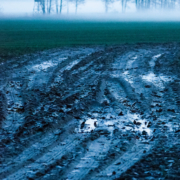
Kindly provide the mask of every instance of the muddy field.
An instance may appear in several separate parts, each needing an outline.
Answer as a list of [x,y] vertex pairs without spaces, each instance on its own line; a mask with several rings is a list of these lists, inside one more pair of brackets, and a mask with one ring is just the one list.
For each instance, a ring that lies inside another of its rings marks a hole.
[[105,47],[87,47],[55,49],[10,60],[0,65],[0,164],[0,179],[13,180],[59,180],[88,180],[139,179],[180,179],[180,71],[180,46],[176,44],[164,44],[162,45],[128,45]]

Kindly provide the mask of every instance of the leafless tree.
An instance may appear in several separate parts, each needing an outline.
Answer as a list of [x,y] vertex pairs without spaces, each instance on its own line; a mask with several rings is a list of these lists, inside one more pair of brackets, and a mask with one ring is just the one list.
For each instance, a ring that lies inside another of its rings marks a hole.
[[[46,13],[51,14],[52,12],[55,13],[55,12],[58,13],[56,14],[61,13],[62,9],[62,0],[39,0],[34,0],[35,5],[34,6],[34,12],[42,13],[41,12],[44,14]],[[59,5],[59,1],[60,1],[60,7]]]
[[180,0],[135,0],[136,6],[136,7],[138,10],[143,9],[141,10],[150,9],[173,9],[179,7],[180,1]]
[[109,7],[110,4],[114,2],[114,0],[103,0],[105,4],[105,12],[108,13]]
[[71,3],[72,1],[75,5],[75,11],[77,14],[78,7],[79,5],[84,3],[86,1],[84,0],[71,0]]
[[[127,7],[128,7],[128,3],[133,1],[135,3],[137,11],[141,10],[154,9],[169,9],[180,8],[180,0],[101,0],[104,2],[105,6],[105,12],[108,13],[110,4],[114,2],[115,1],[120,1],[122,9],[122,12],[125,12]],[[67,6],[67,13],[69,13],[69,3],[72,2],[75,4],[75,11],[77,14],[79,5],[85,2],[85,0],[44,0],[34,0],[35,4],[34,8],[34,12],[43,13],[43,14],[48,13],[48,14],[53,13],[62,13],[63,3],[65,2],[67,3],[66,8]]]
[[1,4],[0,3],[0,13],[2,9]]
[[62,5],[63,1],[61,0],[60,1],[60,13],[62,13]]
[[58,4],[58,0],[56,0],[56,12],[58,15],[59,10],[58,7],[59,9]]
[[34,0],[35,4],[34,7],[34,11],[37,11],[38,13],[42,11],[44,15],[46,11],[45,8],[45,0]]
[[126,9],[127,5],[127,0],[121,0],[122,11],[123,13]]
[[47,12],[50,14],[52,10],[52,0],[47,0]]

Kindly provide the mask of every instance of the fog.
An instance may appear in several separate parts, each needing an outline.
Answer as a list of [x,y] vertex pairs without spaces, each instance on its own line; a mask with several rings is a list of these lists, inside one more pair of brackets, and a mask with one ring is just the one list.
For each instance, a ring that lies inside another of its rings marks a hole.
[[11,17],[42,18],[68,19],[73,20],[71,19],[100,20],[98,19],[105,20],[113,20],[111,19],[123,21],[130,20],[138,20],[169,21],[176,21],[180,19],[180,0],[170,0],[172,1],[164,0],[25,0],[27,1],[21,0],[0,0],[0,17],[2,18]]

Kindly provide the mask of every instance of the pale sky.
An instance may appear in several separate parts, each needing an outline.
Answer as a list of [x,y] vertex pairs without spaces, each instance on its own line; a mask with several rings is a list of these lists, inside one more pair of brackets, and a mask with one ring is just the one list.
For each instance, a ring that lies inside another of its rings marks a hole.
[[[143,15],[134,12],[137,12],[135,5],[135,0],[132,0],[128,1],[125,13],[120,14],[122,11],[121,1],[114,1],[114,3],[110,3],[108,7],[108,17],[111,15],[117,17],[117,12],[121,18],[128,17],[129,13],[131,17],[132,18],[136,18],[137,15],[137,20],[140,16],[140,19],[151,19],[155,20],[159,18],[159,19],[170,20],[180,20],[180,10],[179,12],[180,7],[176,5],[177,9],[176,11],[172,9],[171,10],[171,11],[166,9],[165,13],[160,10],[160,11],[156,11],[152,10],[148,11],[146,10]],[[33,14],[34,4],[34,0],[0,0],[0,14],[7,15],[17,14],[20,15],[29,15]],[[98,17],[97,13],[105,13],[105,2],[102,0],[85,0],[85,3],[78,5],[77,14],[84,18],[87,14],[89,17],[94,16]],[[75,11],[76,13],[75,3],[69,0],[69,4],[67,0],[63,0],[62,13],[63,14],[71,14],[74,18]],[[55,0],[52,0],[52,14],[56,12]],[[59,4],[58,7],[60,6]]]
[[1,0],[0,3],[0,7],[2,12],[6,14],[7,13],[32,13],[34,4],[34,1],[32,0],[17,0],[19,1],[15,0]]
[[[33,12],[34,4],[34,0],[1,0],[0,3],[0,8],[2,13],[5,14],[29,14]],[[105,11],[105,3],[101,0],[86,0],[84,4],[80,4],[78,7],[78,13],[104,13]],[[115,2],[109,5],[108,12],[111,13],[116,13],[121,12],[121,8],[122,9],[120,1],[115,1]],[[67,13],[67,12],[71,13],[75,13],[75,6],[73,2],[70,2],[68,3],[69,7],[69,9],[67,5],[67,1],[64,1],[62,11],[62,13]],[[132,3],[128,3],[128,5],[126,11],[127,12],[131,12],[135,11],[135,5]]]

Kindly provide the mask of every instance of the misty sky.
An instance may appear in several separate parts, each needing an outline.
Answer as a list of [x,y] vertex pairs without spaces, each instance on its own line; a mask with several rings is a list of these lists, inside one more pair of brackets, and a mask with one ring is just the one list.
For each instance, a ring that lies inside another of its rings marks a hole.
[[[25,13],[27,13],[28,14],[33,12],[34,4],[34,0],[1,0],[0,4],[1,12],[4,14]],[[78,8],[78,13],[104,13],[105,11],[105,3],[101,0],[86,0],[85,3],[79,5]],[[109,5],[108,12],[112,13],[116,13],[121,12],[122,7],[120,1],[115,1],[115,2]],[[70,1],[68,5],[69,7],[67,9],[67,2],[65,1],[64,0],[62,12],[65,13],[68,11],[70,13],[74,13],[75,11],[75,3],[71,2]],[[129,2],[127,8],[126,7],[126,12],[131,12],[135,11],[135,4]]]
[[1,8],[3,13],[31,13],[33,9],[34,1],[32,0],[17,0],[19,1],[15,0],[1,0],[0,5]]
[[[62,9],[61,13],[65,15],[68,14],[72,14],[71,18],[75,17],[76,9],[78,15],[82,18],[86,18],[86,15],[91,18],[93,17],[96,19],[101,17],[107,20],[107,16],[108,18],[112,15],[113,18],[118,18],[118,20],[128,20],[128,18],[134,20],[166,20],[180,21],[180,0],[168,1],[160,1],[158,0],[142,1],[146,3],[151,2],[150,8],[143,9],[144,7],[135,4],[136,0],[129,0],[125,1],[119,0],[113,0],[113,3],[108,3],[108,7],[106,1],[107,0],[84,0],[84,3],[78,3],[77,9],[75,5],[76,0],[63,0]],[[0,0],[0,15],[7,15],[16,14],[25,15],[38,14],[43,12],[41,6],[38,11],[36,5],[39,3],[34,3],[34,0]],[[52,0],[51,13],[52,14],[60,14],[60,0],[58,0],[58,13],[56,7],[55,0]],[[127,2],[125,10],[122,11],[122,2]],[[46,1],[45,6],[45,14],[50,14],[46,11],[48,11],[47,0]],[[163,2],[168,2],[165,4],[160,4]],[[104,15],[100,16],[100,14],[101,13]],[[127,13],[121,13],[125,11]],[[143,2],[139,0],[138,2]],[[174,4],[171,2],[175,2]],[[106,16],[104,16],[106,12]],[[144,13],[143,15],[140,13]],[[60,17],[62,16],[57,16]]]

